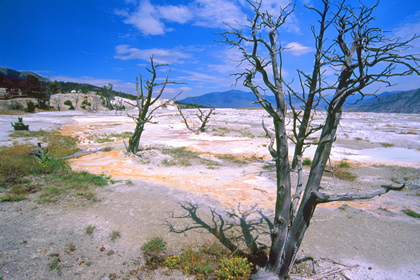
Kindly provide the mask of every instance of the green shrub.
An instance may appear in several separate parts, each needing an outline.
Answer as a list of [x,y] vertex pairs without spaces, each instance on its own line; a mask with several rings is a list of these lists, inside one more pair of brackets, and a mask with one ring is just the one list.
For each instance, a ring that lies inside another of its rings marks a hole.
[[217,270],[217,274],[220,279],[230,279],[245,280],[250,278],[252,268],[252,264],[248,262],[246,258],[237,258],[233,257],[235,258],[228,258],[221,260],[220,264],[220,268]]
[[64,105],[70,106],[69,107],[68,109],[71,110],[75,110],[75,109],[71,101],[70,100],[66,100],[65,102],[64,100]]
[[92,235],[94,231],[96,228],[96,226],[92,225],[90,225],[86,227],[85,230],[86,234],[91,235]]
[[12,123],[11,124],[11,125],[14,129],[16,131],[20,131],[27,130],[25,131],[29,130],[29,125],[27,125],[23,123],[23,119],[22,117],[18,117],[18,122]]
[[31,113],[35,112],[36,107],[34,102],[30,101],[28,101],[26,102],[27,108],[26,107],[25,111]]
[[312,164],[312,160],[309,158],[304,158],[302,162],[303,165],[311,165]]
[[165,255],[166,248],[167,244],[166,243],[163,239],[159,237],[155,237],[150,240],[142,245],[141,249],[146,260],[146,264],[148,268],[152,269],[156,269],[164,264],[166,258]]
[[418,213],[414,211],[410,210],[403,211],[406,213],[406,214],[412,217],[416,218],[420,218],[420,213]]

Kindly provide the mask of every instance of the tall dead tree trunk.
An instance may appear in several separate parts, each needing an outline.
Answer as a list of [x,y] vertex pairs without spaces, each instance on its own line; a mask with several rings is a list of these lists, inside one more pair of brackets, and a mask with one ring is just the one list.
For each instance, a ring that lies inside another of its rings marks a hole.
[[[180,93],[176,95],[171,99],[165,101],[158,104],[156,103],[161,97],[164,92],[167,85],[170,84],[183,84],[172,81],[169,81],[169,76],[170,72],[169,70],[166,77],[163,82],[156,82],[157,78],[157,69],[166,64],[154,64],[153,56],[150,58],[151,68],[147,68],[147,71],[152,74],[150,79],[145,79],[140,74],[136,79],[136,89],[137,93],[136,104],[129,103],[129,104],[138,108],[138,116],[130,116],[136,123],[136,127],[133,134],[130,138],[126,147],[127,152],[134,154],[138,152],[141,138],[146,123],[151,123],[154,116],[154,112],[158,109],[166,106],[177,97]],[[159,91],[153,98],[153,95],[155,90]]]
[[[410,41],[415,40],[417,36],[405,41],[398,39],[391,40],[384,37],[382,30],[370,26],[373,20],[372,13],[376,5],[369,8],[363,5],[356,7],[346,6],[344,1],[337,6],[331,4],[330,0],[323,0],[323,7],[319,9],[310,6],[320,17],[318,34],[314,34],[316,51],[312,76],[299,71],[304,85],[308,85],[308,96],[300,96],[289,84],[285,83],[282,74],[282,48],[279,41],[280,29],[294,9],[291,5],[283,8],[274,15],[261,10],[262,1],[247,0],[255,13],[248,23],[240,28],[229,26],[229,30],[221,34],[224,38],[224,42],[240,50],[243,55],[242,65],[246,64],[247,68],[244,72],[236,73],[238,80],[243,79],[244,85],[252,90],[258,101],[273,119],[274,133],[271,143],[275,143],[275,148],[270,144],[269,150],[276,164],[277,192],[274,221],[271,227],[271,237],[272,243],[267,264],[251,279],[287,279],[296,256],[317,204],[333,201],[341,201],[372,198],[392,190],[398,190],[404,187],[383,186],[382,190],[369,194],[328,195],[319,191],[321,180],[335,140],[342,113],[342,107],[348,97],[355,94],[364,95],[363,89],[372,83],[381,82],[390,85],[388,77],[419,74],[418,66],[419,56],[404,55],[402,51],[406,50]],[[304,102],[303,115],[290,104],[296,118],[294,130],[296,144],[293,167],[298,167],[298,184],[292,197],[291,170],[288,154],[288,138],[286,132],[286,115],[285,88],[294,96]],[[321,129],[321,134],[305,188],[303,189],[301,160],[308,135]],[[311,123],[312,114],[320,98],[326,98],[326,93],[333,93],[322,125],[313,127]],[[321,67],[330,66],[336,71],[338,79],[334,84],[324,84]],[[334,25],[337,30],[336,38],[327,42],[324,36],[326,29]],[[266,88],[274,95],[276,102],[272,104],[266,100],[260,92],[262,88]],[[263,85],[258,84],[258,80],[263,80]]]

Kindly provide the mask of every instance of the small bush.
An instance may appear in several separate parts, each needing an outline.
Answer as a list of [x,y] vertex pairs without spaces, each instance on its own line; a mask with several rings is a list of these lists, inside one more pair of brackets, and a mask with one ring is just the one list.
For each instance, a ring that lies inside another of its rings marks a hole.
[[250,278],[252,268],[252,264],[248,262],[246,258],[227,258],[220,261],[220,267],[217,271],[217,275],[218,275],[220,279],[230,279],[245,280]]
[[416,218],[420,218],[420,213],[418,213],[414,211],[410,210],[403,211],[406,213],[406,214],[412,217]]
[[29,125],[27,125],[23,123],[23,119],[22,117],[18,117],[18,121],[14,123],[11,123],[12,128],[13,127],[15,131],[25,131],[29,130]]
[[146,264],[148,268],[152,269],[156,269],[164,264],[166,258],[165,257],[165,253],[167,244],[166,243],[163,239],[159,237],[155,237],[143,244],[141,248],[142,251],[146,260]]
[[109,236],[113,242],[114,241],[116,240],[116,239],[121,237],[121,234],[119,230],[112,230],[112,231]]
[[27,109],[26,107],[25,111],[31,113],[35,112],[36,107],[35,103],[31,101],[27,101],[26,103],[27,105]]
[[72,106],[72,101],[68,100],[66,100],[65,102],[64,100],[64,105],[71,106]]
[[65,102],[64,100],[64,105],[65,105],[69,106],[69,110],[75,110],[75,109],[71,101],[70,100],[66,100]]
[[90,225],[85,228],[85,233],[89,235],[92,235],[93,233],[96,228],[96,226],[92,225]]
[[303,165],[307,165],[308,166],[312,164],[312,160],[310,158],[306,158],[304,159],[303,159],[302,163]]

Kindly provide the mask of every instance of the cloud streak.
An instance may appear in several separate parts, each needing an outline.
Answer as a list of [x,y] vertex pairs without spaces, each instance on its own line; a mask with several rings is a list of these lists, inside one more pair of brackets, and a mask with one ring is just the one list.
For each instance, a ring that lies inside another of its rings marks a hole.
[[294,56],[299,56],[315,51],[312,47],[305,46],[297,42],[290,42],[284,47],[285,49],[284,51],[289,53]]
[[142,49],[131,47],[128,45],[117,45],[116,48],[116,55],[113,57],[115,58],[123,60],[137,59],[149,62],[152,55],[154,56],[154,62],[162,64],[182,64],[186,61],[184,60],[193,57],[187,53],[177,49],[161,49],[157,48],[149,49]]

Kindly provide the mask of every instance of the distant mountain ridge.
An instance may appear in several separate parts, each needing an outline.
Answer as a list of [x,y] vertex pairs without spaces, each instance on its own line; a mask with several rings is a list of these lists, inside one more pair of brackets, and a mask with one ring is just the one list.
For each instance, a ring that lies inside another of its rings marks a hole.
[[[360,96],[352,96],[348,99],[348,103],[343,107],[347,111],[383,112],[396,113],[420,113],[420,89],[419,89],[402,92],[400,91],[384,92],[377,96],[367,96],[362,100],[360,100]],[[223,92],[213,92],[194,97],[188,97],[178,101],[182,103],[195,104],[205,106],[219,108],[257,108],[262,106],[256,102],[257,100],[253,93],[239,90],[230,90]],[[267,96],[269,95],[263,97],[273,104],[275,101],[274,96]],[[319,106],[321,110],[326,109],[327,105],[326,101],[322,101]],[[294,103],[297,109],[303,102]]]
[[31,75],[36,77],[37,78],[42,82],[49,82],[49,79],[43,77],[33,72],[29,71],[19,71],[11,69],[0,67],[0,77],[22,81],[20,80],[25,80],[27,76]]
[[[257,100],[255,96],[252,92],[246,92],[239,90],[231,90],[223,92],[214,92],[205,94],[200,96],[192,97],[188,97],[178,101],[182,103],[192,104],[196,104],[204,106],[219,108],[242,108],[259,107],[259,104],[252,104]],[[274,101],[274,96],[265,96],[270,102]]]
[[369,102],[358,104],[354,106],[349,107],[346,111],[360,112],[370,112],[393,113],[403,113],[420,114],[420,88],[413,90],[408,91],[393,93],[384,93],[380,95],[376,98]]

